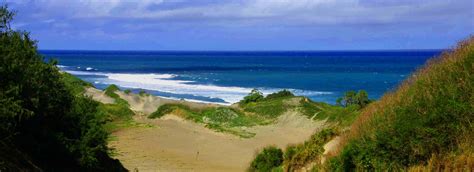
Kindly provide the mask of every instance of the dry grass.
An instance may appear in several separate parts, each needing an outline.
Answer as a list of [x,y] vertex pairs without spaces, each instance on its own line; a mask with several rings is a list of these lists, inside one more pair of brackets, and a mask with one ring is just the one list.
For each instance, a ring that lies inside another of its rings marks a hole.
[[[455,133],[450,133],[454,143],[451,147],[443,148],[440,150],[434,150],[431,158],[426,163],[419,166],[414,166],[409,170],[444,169],[456,169],[456,167],[472,167],[474,160],[472,152],[473,148],[472,140],[474,139],[473,133],[468,130],[473,127],[472,123],[474,119],[474,82],[474,63],[471,64],[474,52],[474,36],[462,42],[452,51],[448,51],[437,57],[430,60],[400,85],[395,91],[387,93],[378,101],[365,108],[357,120],[352,124],[350,132],[344,134],[339,145],[334,155],[339,155],[350,142],[356,140],[363,142],[369,142],[381,137],[375,135],[378,131],[383,130],[387,133],[392,133],[396,135],[398,130],[392,126],[396,122],[400,122],[401,118],[414,116],[414,118],[425,118],[429,122],[430,118],[439,117],[443,115],[455,117],[458,119],[453,119],[453,125],[457,125],[460,129],[467,132]],[[456,152],[447,158],[442,158],[443,155],[448,156],[452,151]],[[441,145],[428,145],[438,149]],[[467,153],[455,153],[460,150],[469,152]],[[453,116],[454,115],[448,113],[460,113]],[[445,100],[440,102],[440,97]]]

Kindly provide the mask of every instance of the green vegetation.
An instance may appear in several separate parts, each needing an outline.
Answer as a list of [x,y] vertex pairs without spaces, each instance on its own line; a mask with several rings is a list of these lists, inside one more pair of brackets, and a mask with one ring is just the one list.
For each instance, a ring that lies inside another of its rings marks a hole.
[[292,92],[285,89],[283,90],[282,90],[278,92],[272,93],[266,96],[265,98],[266,100],[278,98],[287,97],[294,97],[294,94]]
[[118,161],[110,158],[108,154],[107,141],[108,134],[104,128],[105,118],[98,110],[98,103],[78,93],[82,92],[78,85],[88,85],[65,74],[61,74],[55,66],[55,60],[45,64],[42,57],[37,53],[36,41],[32,40],[27,32],[12,31],[9,26],[14,14],[10,12],[6,6],[1,6],[0,11],[0,114],[0,171],[68,171],[72,169],[79,171],[121,171],[125,170]]
[[346,141],[339,155],[331,159],[328,165],[331,171],[344,171],[357,169],[361,170],[390,171],[401,169],[436,171],[457,171],[472,170],[474,162],[474,73],[474,37],[462,43],[453,51],[448,52],[437,58],[431,60],[421,69],[404,82],[395,92],[385,94],[381,100],[372,104],[365,108],[360,117],[353,125],[351,133],[346,136]]
[[334,123],[341,127],[345,127],[350,126],[359,115],[360,114],[358,105],[353,105],[346,107],[335,106],[320,102],[314,102],[310,100],[306,99],[302,99],[300,102],[300,109],[303,115],[307,116],[308,118],[322,120],[326,120],[330,122]]
[[258,154],[252,162],[249,171],[263,172],[267,172],[271,171],[275,168],[278,168],[283,161],[283,154],[282,150],[273,146],[268,147],[264,148],[262,152]]
[[210,107],[202,109],[192,109],[186,105],[178,104],[166,104],[159,107],[154,113],[150,114],[149,118],[159,118],[167,114],[172,114],[200,123],[204,123],[207,127],[218,131],[225,132],[239,136],[245,138],[253,137],[256,133],[251,133],[237,127],[244,127],[259,125],[264,124],[265,120],[260,118],[255,115],[248,115],[236,109],[228,107]]
[[94,86],[90,83],[84,81],[68,73],[63,72],[62,74],[61,72],[62,77],[61,78],[62,80],[66,85],[72,92],[74,95],[83,94],[85,91],[85,87],[92,87]]
[[[272,123],[281,115],[287,111],[292,110],[299,112],[311,119],[325,120],[343,126],[349,126],[359,114],[357,105],[346,107],[333,106],[325,103],[315,103],[304,97],[297,97],[287,90],[283,90],[276,93],[270,94],[266,97],[260,98],[256,102],[252,101],[245,103],[240,102],[238,108],[226,107],[211,107],[199,109],[194,109],[182,104],[166,104],[159,107],[154,113],[150,114],[149,118],[159,118],[167,114],[174,114],[193,121],[206,124],[206,126],[214,130],[234,134],[245,138],[252,137],[256,134],[248,132],[241,127],[249,127],[257,125],[264,125]],[[260,97],[254,95],[261,95],[258,91],[254,90],[248,95],[251,97]]]
[[279,170],[284,169],[284,171],[296,171],[304,167],[309,164],[314,162],[319,165],[321,155],[324,151],[323,146],[335,136],[336,136],[336,131],[330,127],[329,129],[325,129],[312,135],[310,139],[302,144],[288,146],[282,154],[282,150],[273,146],[265,148],[262,152],[260,152],[252,162],[250,166],[250,171],[275,171]]
[[346,107],[356,105],[360,106],[359,107],[359,108],[363,108],[367,106],[371,101],[368,97],[368,93],[364,90],[358,90],[360,91],[356,93],[356,92],[351,90],[351,91],[346,92],[343,97],[337,99],[336,102],[337,105]]
[[131,92],[131,90],[129,89],[127,89],[125,90],[124,91],[125,94],[130,94]]
[[257,102],[264,99],[263,93],[256,89],[254,89],[238,103],[243,104],[245,104],[253,102]]
[[297,145],[293,146],[288,146],[285,151],[283,165],[287,171],[294,171],[299,169],[312,162],[319,164],[321,155],[324,151],[323,146],[333,138],[336,134],[335,130],[331,128],[325,129],[317,133],[312,135],[310,139],[302,144]]
[[135,113],[130,109],[130,106],[128,102],[120,97],[116,92],[121,90],[116,85],[112,84],[111,83],[104,91],[105,94],[114,99],[114,104],[106,104],[100,103],[98,110],[102,113],[107,117],[109,123],[105,124],[108,131],[114,131],[115,129],[127,126],[135,126],[131,124],[133,123],[133,122],[132,118]]
[[293,107],[295,107],[296,106],[288,103],[284,103],[289,99],[285,97],[281,97],[283,98],[265,99],[260,100],[262,101],[256,102],[252,102],[245,104],[241,104],[240,106],[244,111],[252,113],[257,114],[268,119],[274,119],[279,116],[281,115],[288,110]]

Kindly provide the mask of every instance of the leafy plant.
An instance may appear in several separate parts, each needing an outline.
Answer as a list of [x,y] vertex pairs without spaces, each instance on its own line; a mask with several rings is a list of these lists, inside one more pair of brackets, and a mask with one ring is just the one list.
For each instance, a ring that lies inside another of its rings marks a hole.
[[250,166],[249,171],[266,172],[272,171],[273,168],[276,168],[280,166],[283,161],[283,154],[282,150],[273,146],[271,146],[263,149],[263,151],[257,155],[253,161],[252,161]]

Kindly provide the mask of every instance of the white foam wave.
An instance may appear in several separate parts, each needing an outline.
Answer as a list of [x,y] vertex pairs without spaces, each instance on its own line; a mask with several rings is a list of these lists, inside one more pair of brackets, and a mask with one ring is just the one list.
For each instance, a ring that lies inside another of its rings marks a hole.
[[[185,94],[213,98],[219,98],[229,103],[220,103],[223,104],[235,103],[239,101],[250,92],[254,88],[236,87],[197,84],[193,81],[179,80],[172,79],[178,75],[168,74],[140,74],[118,73],[109,73],[86,71],[71,71],[67,70],[68,73],[75,75],[90,75],[103,76],[107,78],[98,79],[101,83],[118,85],[122,87],[151,90],[176,94]],[[326,94],[333,94],[330,92],[323,92],[294,89],[288,89],[297,95],[310,96]],[[258,88],[265,95],[282,90],[279,88]],[[200,102],[204,102],[206,101],[187,99],[189,101]]]
[[89,67],[87,67],[86,70],[89,71],[94,69],[95,68]]
[[175,77],[175,75],[167,74],[106,74],[111,83],[125,87],[135,88],[139,88],[164,92],[167,92],[175,94],[187,94],[199,96],[204,96],[212,98],[220,98],[227,102],[233,103],[238,101],[244,96],[252,90],[248,88],[238,87],[227,87],[211,85],[205,85],[193,84],[193,81],[177,80],[170,80]]

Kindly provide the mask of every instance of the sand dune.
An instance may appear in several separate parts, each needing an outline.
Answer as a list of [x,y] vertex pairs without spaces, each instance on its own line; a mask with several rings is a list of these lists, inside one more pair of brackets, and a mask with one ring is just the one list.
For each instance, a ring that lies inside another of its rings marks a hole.
[[[117,157],[128,170],[151,171],[245,171],[257,151],[268,145],[274,145],[284,149],[289,144],[295,144],[300,143],[306,140],[315,132],[324,127],[325,121],[315,122],[301,115],[296,111],[288,111],[279,117],[274,124],[247,128],[245,129],[257,134],[254,137],[245,139],[233,135],[213,131],[200,124],[185,120],[172,114],[166,115],[159,119],[149,119],[144,115],[135,115],[135,121],[148,124],[154,127],[131,127],[121,129],[113,134],[117,139],[111,142],[110,146],[116,149]],[[217,105],[172,100],[151,96],[140,96],[133,94],[126,94],[121,92],[117,92],[120,97],[128,101],[132,110],[139,112],[138,114],[148,114],[156,110],[157,107],[166,103],[183,103],[195,108],[210,106],[221,106]],[[88,89],[88,93],[97,101],[110,100],[105,96],[100,91],[92,89]]]
[[156,127],[148,128],[139,127],[131,128],[127,128],[119,131],[114,134],[118,139],[110,144],[117,149],[119,155],[116,157],[130,170],[137,169],[140,171],[245,171],[249,164],[253,158],[256,151],[268,145],[274,145],[283,148],[287,145],[299,143],[309,138],[311,134],[319,129],[323,126],[324,122],[319,122],[315,123],[304,117],[290,112],[281,116],[275,124],[250,128],[257,136],[247,139],[242,139],[233,135],[216,132],[198,124],[189,121],[183,120],[176,116],[170,115],[164,116],[162,119],[152,120],[137,116],[136,121],[152,124]]

